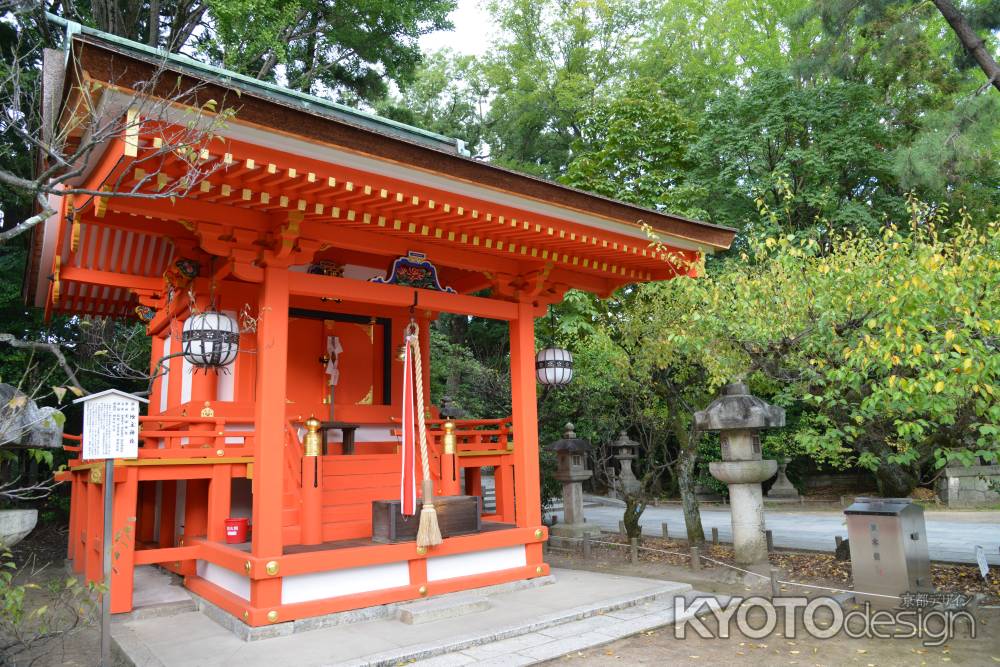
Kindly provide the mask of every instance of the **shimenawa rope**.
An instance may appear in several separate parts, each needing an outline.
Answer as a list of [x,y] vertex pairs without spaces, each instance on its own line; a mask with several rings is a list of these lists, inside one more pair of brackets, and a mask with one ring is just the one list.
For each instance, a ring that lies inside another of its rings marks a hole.
[[422,372],[422,365],[417,325],[412,320],[406,329],[406,344],[411,347],[414,370],[415,395],[421,458],[423,499],[419,525],[416,540],[417,547],[430,547],[440,544],[442,540],[434,505],[433,482],[430,474],[429,457],[426,433]]

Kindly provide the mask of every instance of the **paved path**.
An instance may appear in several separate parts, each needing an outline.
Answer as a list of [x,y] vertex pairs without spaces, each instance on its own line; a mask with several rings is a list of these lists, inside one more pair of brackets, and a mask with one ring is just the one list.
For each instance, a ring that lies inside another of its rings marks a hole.
[[[934,511],[925,513],[930,556],[934,560],[975,563],[975,545],[982,545],[990,565],[1000,565],[1000,512],[969,512]],[[785,511],[765,510],[766,527],[772,530],[775,546],[832,552],[835,545],[834,536],[840,535],[846,539],[847,531],[843,513],[836,511]],[[644,532],[651,535],[661,535],[661,523],[667,522],[669,535],[682,536],[686,534],[682,511],[679,506],[647,507],[641,519]],[[596,523],[604,530],[617,531],[623,508],[611,506],[592,506],[588,504],[584,512],[589,522]],[[731,519],[728,509],[701,509],[701,515],[707,537],[712,527],[718,527],[721,542],[731,542]]]
[[[507,667],[532,664],[607,643],[675,621],[674,597],[690,598],[695,594],[688,584],[585,571],[554,569],[552,578],[439,596],[422,601],[369,608],[368,620],[353,612],[300,622],[311,631],[294,632],[293,623],[269,626],[278,636],[245,642],[193,606],[168,617],[152,613],[115,617],[111,630],[120,651],[134,664],[146,667],[269,667],[292,664],[301,667],[401,665],[415,663],[429,667],[468,665]],[[425,616],[419,624],[407,624],[396,618],[396,613],[421,606]],[[487,608],[471,613],[469,602],[485,600]],[[151,578],[145,585],[160,583]]]

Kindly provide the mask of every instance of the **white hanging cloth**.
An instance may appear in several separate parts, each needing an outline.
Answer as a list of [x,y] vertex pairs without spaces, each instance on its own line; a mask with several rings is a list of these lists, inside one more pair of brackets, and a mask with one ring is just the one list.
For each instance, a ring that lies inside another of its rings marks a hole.
[[338,336],[327,336],[327,353],[328,359],[326,367],[326,372],[329,377],[328,385],[335,386],[339,383],[339,370],[338,365],[339,355],[343,350]]

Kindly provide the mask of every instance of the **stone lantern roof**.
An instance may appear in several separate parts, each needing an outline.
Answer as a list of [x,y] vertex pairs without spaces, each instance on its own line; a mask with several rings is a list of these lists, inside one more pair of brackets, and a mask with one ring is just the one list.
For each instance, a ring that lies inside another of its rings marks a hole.
[[639,443],[629,438],[626,429],[622,429],[617,439],[611,445],[617,449],[628,448],[638,448]]
[[761,399],[750,394],[747,385],[741,381],[724,386],[722,395],[715,400],[704,410],[695,412],[695,427],[702,431],[756,430],[768,428],[783,427],[785,423],[785,409],[769,404]]
[[564,437],[549,444],[546,448],[557,453],[561,452],[580,453],[588,451],[591,447],[591,443],[584,439],[576,437],[573,424],[568,422],[565,426]]

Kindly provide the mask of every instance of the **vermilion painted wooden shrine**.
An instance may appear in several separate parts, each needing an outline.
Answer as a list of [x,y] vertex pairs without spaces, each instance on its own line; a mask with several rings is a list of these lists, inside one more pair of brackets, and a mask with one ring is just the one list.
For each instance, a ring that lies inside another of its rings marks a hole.
[[[70,42],[60,123],[72,123],[79,87],[102,81],[100,103],[110,110],[131,94],[121,82],[148,78],[157,66],[204,85],[198,96],[231,101],[238,111],[199,158],[216,167],[185,199],[64,196],[61,212],[36,232],[29,291],[46,312],[145,319],[152,342],[153,373],[164,356],[141,427],[140,458],[115,463],[113,612],[130,611],[134,567],[150,563],[183,575],[187,588],[250,625],[256,626],[546,575],[539,486],[534,321],[570,287],[604,295],[627,283],[666,279],[692,271],[677,260],[694,261],[731,243],[733,231],[635,207],[485,164],[468,156],[461,143],[85,29]],[[372,501],[400,498],[401,363],[396,359],[413,305],[426,365],[429,323],[441,312],[509,322],[512,414],[505,420],[456,420],[454,453],[445,447],[438,407],[430,406],[430,471],[436,496],[481,495],[482,469],[494,470],[497,509],[481,516],[482,529],[420,550],[414,542],[378,543],[372,540]],[[101,467],[77,458],[62,478],[72,486],[69,556],[75,569],[91,580],[101,579]],[[225,373],[195,373],[179,352],[187,318],[214,308],[243,322],[238,354]],[[157,137],[141,134],[112,139],[88,166],[80,185],[94,189],[120,178],[138,179],[134,162],[157,147]],[[393,261],[432,262],[442,289],[389,280]],[[347,427],[328,429],[325,452],[304,447],[305,421],[312,416]],[[226,543],[226,519],[250,518],[250,542]],[[148,189],[183,176],[180,162],[168,163]],[[651,250],[642,223],[652,226],[673,252]],[[331,359],[340,377],[331,384]]]

